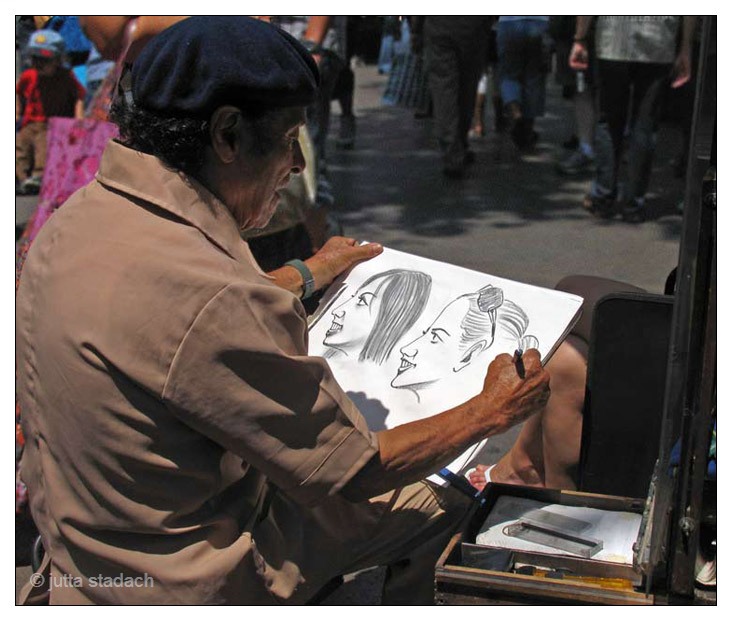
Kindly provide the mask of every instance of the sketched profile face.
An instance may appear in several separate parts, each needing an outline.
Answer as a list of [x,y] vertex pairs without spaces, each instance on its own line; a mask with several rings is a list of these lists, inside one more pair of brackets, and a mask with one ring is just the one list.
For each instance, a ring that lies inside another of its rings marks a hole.
[[322,343],[332,351],[338,351],[348,356],[357,356],[360,362],[368,361],[382,364],[388,357],[396,345],[419,318],[425,307],[430,293],[432,280],[430,276],[417,270],[392,269],[372,276],[361,285],[355,293],[337,306],[331,312],[332,322]]
[[410,388],[418,390],[449,376],[464,365],[460,360],[466,356],[461,351],[462,328],[461,323],[470,308],[470,300],[466,297],[460,297],[448,304],[421,336],[400,348],[401,358],[400,365],[390,385],[396,388]]
[[381,285],[386,277],[381,277],[364,284],[354,293],[331,311],[332,322],[323,341],[324,345],[342,350],[359,350],[365,343],[369,335],[383,299]]
[[530,320],[521,307],[509,300],[505,300],[500,289],[489,285],[474,293],[462,295],[448,304],[421,336],[400,348],[401,358],[399,368],[391,383],[392,387],[410,389],[419,398],[419,390],[461,371],[472,363],[484,352],[495,346],[501,351],[509,351],[515,347],[538,348],[539,344],[537,337],[525,334]]

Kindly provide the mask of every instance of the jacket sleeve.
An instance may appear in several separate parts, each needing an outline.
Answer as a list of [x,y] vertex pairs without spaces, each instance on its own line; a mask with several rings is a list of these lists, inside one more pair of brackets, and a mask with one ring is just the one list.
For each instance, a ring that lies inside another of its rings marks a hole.
[[339,491],[378,450],[376,435],[369,431],[360,413],[335,380],[325,359],[307,356],[307,327],[302,306],[294,296],[272,285],[233,284],[222,290],[198,314],[181,343],[171,365],[162,396],[174,413],[186,424],[243,458],[299,503],[313,504]]

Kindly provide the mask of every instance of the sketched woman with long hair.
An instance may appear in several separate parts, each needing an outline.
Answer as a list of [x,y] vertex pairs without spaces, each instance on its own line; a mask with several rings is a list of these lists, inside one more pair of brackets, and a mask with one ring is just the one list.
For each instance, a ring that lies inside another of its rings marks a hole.
[[386,360],[397,343],[415,323],[422,313],[429,298],[432,281],[430,276],[421,272],[401,269],[392,269],[370,277],[347,299],[331,310],[332,322],[322,343],[329,348],[324,355],[328,359],[340,354],[347,356],[357,356],[360,362],[370,361],[380,365]]

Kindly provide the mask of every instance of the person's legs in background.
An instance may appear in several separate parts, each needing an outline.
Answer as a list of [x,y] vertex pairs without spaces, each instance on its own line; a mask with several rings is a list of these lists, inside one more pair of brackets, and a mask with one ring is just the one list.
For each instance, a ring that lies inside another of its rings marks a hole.
[[43,173],[45,168],[47,147],[47,122],[42,122],[30,123],[21,129],[16,136],[16,177],[18,184],[18,191],[22,194],[38,194],[41,187]]
[[356,119],[353,112],[353,107],[355,83],[355,76],[351,66],[354,55],[354,43],[357,25],[357,17],[349,16],[347,20],[347,26],[346,47],[343,67],[339,73],[334,88],[334,97],[338,100],[341,111],[339,133],[336,143],[339,148],[352,149],[355,143],[356,125]]
[[522,121],[523,115],[521,103],[523,99],[523,40],[521,22],[510,21],[506,22],[499,21],[497,25],[497,44],[500,67],[500,92],[510,129],[514,136],[522,134]]
[[378,73],[384,75],[388,75],[391,71],[395,45],[400,33],[399,17],[395,16],[384,16],[382,19],[382,34],[380,44],[379,54],[377,62]]
[[384,34],[381,39],[379,55],[377,63],[378,73],[382,75],[388,75],[391,70],[393,54],[394,40],[393,35]]
[[450,38],[445,35],[432,33],[426,30],[425,35],[425,52],[428,57],[429,84],[433,108],[437,136],[443,156],[443,171],[446,176],[457,178],[464,176],[465,145],[459,137],[461,120],[459,107],[460,75],[458,51]]
[[599,120],[596,129],[596,172],[590,193],[584,201],[584,207],[596,215],[607,218],[615,215],[615,202],[618,190],[618,176],[624,141],[624,134],[627,122],[630,91],[630,81],[629,64],[621,61],[598,60]]
[[671,68],[668,64],[646,63],[634,63],[631,68],[633,79],[633,122],[628,151],[628,179],[626,194],[623,198],[622,216],[625,221],[637,223],[645,220],[645,197],[649,184],[661,109],[662,98],[667,89]]
[[480,78],[476,92],[475,103],[472,125],[469,136],[477,138],[485,136],[485,117],[488,76],[485,71]]
[[494,131],[501,134],[506,128],[506,119],[504,105],[501,95],[500,84],[500,68],[497,58],[491,65],[490,69],[491,79],[492,97],[491,97],[494,115]]
[[547,72],[544,43],[544,39],[547,29],[547,22],[542,20],[535,20],[527,19],[520,22],[523,26],[523,52],[524,56],[523,69],[523,77],[524,81],[522,105],[523,122],[522,127],[522,134],[518,136],[520,146],[529,147],[536,143],[538,136],[534,129],[534,123],[535,119],[544,115],[546,91],[546,76]]
[[469,165],[473,163],[475,154],[469,150],[468,138],[473,118],[478,87],[484,67],[485,49],[485,41],[481,38],[462,37],[457,43],[459,57],[458,62],[459,76],[458,111],[459,116],[458,137],[463,146],[463,165]]
[[546,69],[545,62],[544,35],[547,29],[547,22],[542,20],[522,19],[498,22],[497,39],[501,70],[501,94],[511,126],[511,136],[518,149],[529,149],[536,143],[538,136],[534,129],[534,119],[544,114]]
[[307,111],[307,127],[314,149],[316,186],[315,205],[319,212],[319,219],[322,223],[323,231],[319,234],[313,236],[313,244],[318,247],[340,227],[329,210],[335,205],[335,199],[332,187],[327,175],[327,159],[326,146],[330,120],[330,111],[333,92],[340,73],[343,67],[343,61],[336,55],[329,52],[324,52],[319,65],[320,77],[320,86],[316,101],[310,105]]
[[595,102],[595,96],[592,90],[588,87],[584,91],[575,93],[574,102],[577,131],[577,148],[565,159],[558,164],[558,171],[565,175],[577,175],[587,171],[593,167],[595,162],[595,131],[596,125]]
[[575,90],[573,101],[575,109],[575,117],[577,132],[577,147],[567,158],[559,163],[558,170],[563,175],[575,175],[583,173],[593,168],[595,164],[595,137],[597,122],[597,92],[595,74],[595,64],[592,52],[592,44],[587,44],[590,51],[589,68],[580,75],[573,71],[577,86]]
[[355,83],[355,78],[354,73],[350,66],[346,64],[339,75],[335,90],[336,94],[341,110],[339,133],[336,143],[339,148],[348,149],[352,149],[355,143],[356,125],[356,120],[353,110],[353,103]]
[[33,142],[31,138],[31,131],[27,125],[19,130],[16,135],[15,156],[15,174],[17,182],[21,188],[23,183],[29,176],[33,166]]
[[319,65],[320,77],[320,86],[316,101],[310,105],[307,111],[307,124],[314,147],[318,163],[318,172],[327,172],[326,144],[329,127],[331,102],[336,84],[340,73],[344,65],[343,61],[336,55],[329,52],[324,52]]
[[596,93],[594,88],[589,83],[584,91],[576,93],[575,102],[579,144],[579,149],[590,161],[590,163],[594,162],[594,151],[596,120]]
[[[482,137],[486,135],[486,108],[489,80],[489,66],[493,64],[497,61],[497,54],[495,36],[495,32],[492,27],[487,33],[487,40],[478,42],[482,48],[481,56],[484,60],[480,64],[478,68],[479,74],[476,90],[475,103],[472,124],[470,131],[470,137]],[[493,94],[495,98],[496,90],[493,89]]]

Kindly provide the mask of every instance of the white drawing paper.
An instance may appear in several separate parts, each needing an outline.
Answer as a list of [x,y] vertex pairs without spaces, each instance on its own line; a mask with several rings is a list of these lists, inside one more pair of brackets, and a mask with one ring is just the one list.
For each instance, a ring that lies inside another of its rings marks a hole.
[[[359,265],[331,285],[310,322],[309,354],[327,358],[335,376],[365,417],[372,431],[379,431],[436,414],[467,401],[481,391],[489,363],[500,353],[512,353],[517,349],[538,348],[545,362],[577,319],[582,297],[521,283],[385,248],[381,255]],[[455,472],[462,472],[480,446],[476,446],[447,467]]]

